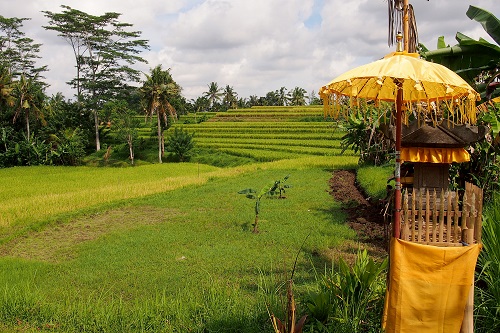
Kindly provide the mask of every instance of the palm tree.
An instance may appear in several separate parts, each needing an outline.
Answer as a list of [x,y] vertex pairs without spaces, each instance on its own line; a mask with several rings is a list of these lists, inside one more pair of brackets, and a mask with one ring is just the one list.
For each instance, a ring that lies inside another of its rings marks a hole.
[[16,100],[13,121],[14,122],[22,115],[24,114],[26,129],[26,136],[29,143],[30,140],[30,115],[33,115],[37,119],[44,121],[44,116],[41,110],[44,103],[44,98],[43,85],[34,78],[26,78],[23,74],[15,85],[13,93],[16,98]]
[[191,101],[195,114],[199,112],[205,112],[209,109],[210,105],[210,103],[207,97],[201,96],[202,97],[197,97],[196,100],[192,99]]
[[234,88],[228,85],[225,86],[223,93],[223,102],[226,106],[228,108],[236,108],[237,106],[237,93],[234,92]]
[[256,95],[251,95],[249,98],[249,99],[248,103],[250,107],[259,105],[259,97]]
[[306,104],[306,95],[307,93],[305,89],[299,87],[295,87],[294,89],[290,91],[289,96],[289,100],[291,105],[296,106],[301,106]]
[[276,91],[277,96],[278,100],[278,104],[281,106],[286,106],[288,101],[287,96],[286,90],[288,90],[284,87],[281,87],[280,89]]
[[147,117],[151,118],[156,112],[157,118],[158,152],[159,163],[162,163],[162,159],[164,152],[164,143],[162,127],[162,118],[167,126],[168,124],[167,112],[172,117],[176,117],[176,109],[170,104],[169,99],[180,93],[180,88],[173,79],[170,73],[170,69],[166,70],[162,70],[161,64],[152,69],[150,75],[146,75],[146,80],[141,88],[142,98],[145,105],[145,112]]
[[220,101],[222,94],[221,89],[216,82],[211,82],[208,86],[208,91],[204,93],[204,96],[208,98],[211,107],[213,108],[215,103],[216,102]]

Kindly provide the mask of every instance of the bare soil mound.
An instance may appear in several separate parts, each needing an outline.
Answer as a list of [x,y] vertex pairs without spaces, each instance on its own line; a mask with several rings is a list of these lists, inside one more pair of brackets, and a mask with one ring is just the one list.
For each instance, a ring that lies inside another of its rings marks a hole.
[[357,185],[356,180],[356,175],[354,170],[338,170],[333,172],[332,177],[329,183],[330,189],[330,193],[335,199],[343,204],[343,209],[348,215],[347,222],[352,229],[355,230],[358,236],[358,241],[366,246],[374,255],[383,256],[386,254],[388,242],[388,225],[384,222],[383,207],[380,203],[367,200],[364,194]]

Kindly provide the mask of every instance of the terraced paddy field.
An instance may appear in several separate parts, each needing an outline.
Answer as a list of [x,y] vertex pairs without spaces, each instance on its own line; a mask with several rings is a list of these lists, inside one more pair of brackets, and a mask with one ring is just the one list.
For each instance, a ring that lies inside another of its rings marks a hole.
[[336,121],[323,118],[323,107],[314,106],[310,107],[260,107],[238,110],[230,110],[212,115],[207,121],[199,123],[187,123],[177,122],[169,130],[179,127],[195,135],[196,146],[201,149],[210,150],[238,157],[244,157],[259,162],[263,162],[297,158],[307,156],[354,156],[353,152],[349,150],[343,152],[341,145],[341,138],[345,134],[339,127]]

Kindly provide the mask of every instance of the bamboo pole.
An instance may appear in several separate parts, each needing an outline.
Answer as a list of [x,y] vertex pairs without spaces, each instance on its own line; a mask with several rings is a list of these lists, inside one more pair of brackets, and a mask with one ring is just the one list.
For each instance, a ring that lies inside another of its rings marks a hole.
[[404,51],[407,52],[409,51],[409,2],[408,0],[404,0],[403,3],[403,24],[404,44]]

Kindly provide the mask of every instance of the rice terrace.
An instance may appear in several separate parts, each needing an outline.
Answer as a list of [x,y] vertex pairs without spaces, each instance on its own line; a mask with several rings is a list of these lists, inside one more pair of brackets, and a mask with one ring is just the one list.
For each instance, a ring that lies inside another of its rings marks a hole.
[[[37,37],[52,44],[49,57],[42,58],[42,45],[24,33],[35,31],[28,18],[0,17],[0,332],[115,333],[263,333],[500,332],[500,20],[486,10],[454,1],[457,10],[464,10],[468,23],[480,24],[489,37],[476,40],[458,31],[454,47],[437,37],[438,50],[430,50],[418,40],[415,14],[408,0],[388,0],[388,46],[396,51],[346,71],[309,93],[301,87],[275,89],[262,96],[239,97],[233,86],[210,82],[203,94],[190,100],[206,76],[237,80],[238,88],[263,89],[277,79],[310,81],[355,64],[360,58],[350,53],[349,35],[322,16],[336,14],[338,3],[325,1],[288,2],[284,12],[278,2],[179,1],[161,5],[145,2],[139,7],[125,1],[119,4],[154,31],[151,45],[115,12],[93,15],[61,4],[59,12],[39,11],[45,20]],[[365,49],[383,50],[375,41],[376,28],[367,28],[379,20],[360,20],[369,32],[354,34],[364,43],[352,49],[364,60],[371,59]],[[72,72],[67,84],[74,99],[66,99],[61,91],[49,96],[47,92],[61,81],[60,71]],[[28,13],[39,4],[38,0],[26,0],[22,7]],[[353,6],[356,16],[379,4]],[[437,33],[428,14],[424,34]],[[112,3],[85,2],[97,11]],[[145,73],[146,59],[159,62]],[[46,60],[57,61],[55,71],[42,63]],[[14,14],[20,3],[4,9]],[[430,1],[424,6],[449,6]],[[233,18],[251,18],[234,24]],[[185,88],[173,79],[180,76]],[[164,70],[162,61],[173,66]]]

